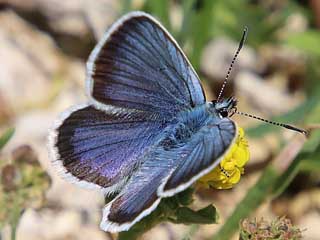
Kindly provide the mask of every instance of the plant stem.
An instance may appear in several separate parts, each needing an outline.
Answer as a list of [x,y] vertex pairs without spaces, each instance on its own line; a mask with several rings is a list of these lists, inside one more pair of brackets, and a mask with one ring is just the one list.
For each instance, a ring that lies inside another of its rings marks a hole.
[[[275,171],[273,167],[269,165],[265,170],[255,185],[250,189],[245,197],[237,206],[237,207],[227,221],[222,227],[219,231],[212,239],[219,240],[227,240],[231,238],[235,231],[238,227],[240,220],[246,217],[261,204],[268,195],[270,193],[271,187],[276,180],[278,176],[277,171]],[[247,207],[250,206],[250,209]]]

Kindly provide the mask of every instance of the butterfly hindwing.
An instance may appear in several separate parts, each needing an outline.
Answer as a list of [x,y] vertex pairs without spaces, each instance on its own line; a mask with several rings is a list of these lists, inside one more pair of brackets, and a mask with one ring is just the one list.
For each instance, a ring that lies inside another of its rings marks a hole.
[[127,113],[125,112],[104,112],[96,109],[92,106],[88,105],[83,105],[63,114],[61,119],[57,123],[54,130],[52,131],[49,144],[52,151],[52,157],[54,162],[66,177],[76,183],[88,186],[94,186],[102,189],[107,193],[116,190],[115,187],[126,180],[138,163],[138,159],[155,140],[164,127],[158,120],[157,116],[153,115],[147,115],[142,112]]
[[158,195],[164,197],[171,196],[182,191],[188,187],[201,177],[208,173],[220,163],[221,159],[228,150],[233,144],[237,132],[235,123],[227,118],[224,119],[212,118],[212,121],[208,123],[204,126],[185,143],[181,148],[175,149],[176,153],[176,157],[181,159],[177,163],[172,173],[166,182],[162,184],[158,191]]
[[114,24],[97,46],[92,53],[87,64],[88,71],[87,75],[88,87],[87,91],[94,104],[102,108],[104,103],[105,104],[128,109],[135,109],[150,112],[155,112],[167,116],[172,116],[181,110],[185,110],[205,102],[204,94],[198,78],[189,62],[175,41],[167,31],[152,17],[146,13],[138,12],[133,12],[123,17]]
[[[103,218],[101,222],[101,228],[107,231],[115,232],[127,230],[138,221],[145,216],[151,213],[157,206],[162,198],[158,196],[158,188],[167,180],[175,165],[176,158],[174,156],[175,152],[168,152],[164,150],[164,147],[161,140],[156,146],[152,147],[142,160],[139,169],[133,173],[126,185],[113,201],[106,205],[103,212]],[[170,130],[166,129],[165,135],[169,134]],[[170,129],[175,126],[169,126]]]
[[165,164],[162,168],[155,165],[151,168],[146,166],[147,165],[151,166],[150,161],[146,161],[146,163],[135,173],[131,177],[129,181],[124,188],[113,201],[106,205],[103,211],[103,216],[100,227],[106,231],[115,232],[127,230],[133,225],[141,219],[152,212],[160,202],[161,198],[158,197],[157,193],[157,189],[166,178],[166,176],[170,173],[170,169]]

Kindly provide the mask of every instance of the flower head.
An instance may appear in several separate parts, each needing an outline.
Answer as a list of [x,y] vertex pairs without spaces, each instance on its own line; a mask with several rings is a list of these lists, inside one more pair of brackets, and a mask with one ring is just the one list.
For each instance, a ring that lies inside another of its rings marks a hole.
[[205,187],[213,187],[217,189],[227,189],[232,188],[235,184],[239,182],[241,176],[244,172],[244,166],[249,159],[250,154],[249,153],[248,141],[244,138],[244,130],[239,127],[238,130],[238,134],[235,142],[228,151],[218,166],[214,168],[211,172],[199,179],[198,183]]

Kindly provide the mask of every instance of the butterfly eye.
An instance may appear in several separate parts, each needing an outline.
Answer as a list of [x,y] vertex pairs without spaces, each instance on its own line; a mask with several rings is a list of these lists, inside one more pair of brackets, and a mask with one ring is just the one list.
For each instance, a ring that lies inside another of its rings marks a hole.
[[228,117],[228,111],[224,110],[223,110],[219,112],[221,113],[220,114],[222,118]]

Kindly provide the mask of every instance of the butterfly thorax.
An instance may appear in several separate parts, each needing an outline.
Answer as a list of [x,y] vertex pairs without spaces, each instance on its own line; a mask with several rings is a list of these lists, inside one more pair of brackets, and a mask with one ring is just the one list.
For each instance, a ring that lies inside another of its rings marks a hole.
[[215,104],[211,102],[205,102],[207,103],[197,106],[191,110],[182,112],[172,121],[172,124],[170,124],[168,133],[163,139],[160,143],[164,148],[166,150],[179,147],[190,140],[193,137],[204,127],[212,124],[214,125],[219,123],[223,117],[221,115],[221,111],[224,111],[224,108],[217,108],[217,106],[222,107],[219,102]]

